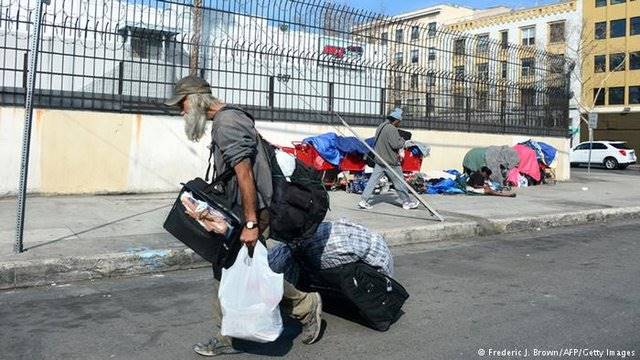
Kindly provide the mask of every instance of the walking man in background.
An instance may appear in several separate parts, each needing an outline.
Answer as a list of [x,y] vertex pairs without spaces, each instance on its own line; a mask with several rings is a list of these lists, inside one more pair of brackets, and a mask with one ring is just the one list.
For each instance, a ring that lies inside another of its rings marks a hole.
[[[217,174],[223,174],[228,168],[234,168],[235,176],[225,184],[226,195],[232,201],[234,210],[245,222],[239,240],[246,246],[253,247],[262,235],[267,232],[269,222],[268,209],[273,192],[271,172],[266,152],[260,144],[260,139],[253,120],[241,109],[230,107],[212,95],[210,85],[203,79],[193,76],[189,76],[177,82],[174,96],[166,101],[166,105],[180,107],[185,121],[185,132],[190,141],[198,141],[204,136],[208,120],[214,121],[211,129],[214,165]],[[301,292],[285,280],[282,308],[303,324],[302,341],[306,344],[311,344],[318,340],[320,334],[322,305],[319,294]],[[206,342],[196,344],[193,349],[197,353],[204,356],[212,356],[239,353],[239,349],[233,348],[232,339],[221,335],[220,328],[222,315],[218,294],[220,269],[214,268],[214,284],[213,311],[215,327],[213,337]],[[206,223],[205,229],[214,228],[213,219],[204,214],[189,213],[191,216]]]
[[382,177],[385,174],[392,182],[403,204],[402,207],[406,210],[418,208],[419,203],[411,200],[404,182],[399,179],[384,167],[381,157],[401,177],[403,173],[400,164],[400,160],[399,151],[404,149],[405,140],[399,134],[398,128],[402,119],[402,110],[397,108],[390,113],[382,124],[376,129],[374,149],[380,158],[376,156],[374,169],[362,195],[362,199],[359,203],[359,207],[363,209],[371,209],[370,200],[373,194],[375,188]]

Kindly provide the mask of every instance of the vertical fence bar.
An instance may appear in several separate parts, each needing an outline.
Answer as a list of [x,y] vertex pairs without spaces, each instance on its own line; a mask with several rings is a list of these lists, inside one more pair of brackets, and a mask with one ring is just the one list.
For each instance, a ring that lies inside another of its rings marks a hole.
[[16,241],[14,249],[16,253],[21,253],[24,251],[23,240],[24,227],[25,205],[26,198],[31,135],[33,108],[33,101],[36,77],[38,52],[40,37],[42,14],[42,9],[44,4],[49,4],[51,0],[38,0],[34,14],[33,22],[35,34],[32,34],[31,39],[29,55],[29,64],[27,86],[25,97],[25,120],[23,138],[23,143],[20,174],[20,179],[17,204],[17,220]]
[[270,116],[270,120],[274,122],[274,104],[275,96],[274,92],[275,86],[275,77],[273,76],[269,76],[268,85],[268,105]]
[[28,87],[28,76],[29,70],[28,72],[29,61],[28,57],[29,51],[28,51],[23,55],[23,59],[22,86],[25,91]]

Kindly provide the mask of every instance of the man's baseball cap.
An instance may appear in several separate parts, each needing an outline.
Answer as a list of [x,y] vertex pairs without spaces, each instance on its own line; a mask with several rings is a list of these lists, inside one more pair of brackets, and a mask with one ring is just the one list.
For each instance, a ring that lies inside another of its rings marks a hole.
[[393,111],[388,114],[387,118],[391,120],[397,120],[401,121],[402,119],[402,109],[398,108],[395,108]]
[[165,101],[165,105],[170,106],[177,106],[187,95],[194,94],[211,94],[211,87],[208,82],[201,78],[196,76],[191,75],[181,79],[176,83],[174,92],[174,96],[173,96]]

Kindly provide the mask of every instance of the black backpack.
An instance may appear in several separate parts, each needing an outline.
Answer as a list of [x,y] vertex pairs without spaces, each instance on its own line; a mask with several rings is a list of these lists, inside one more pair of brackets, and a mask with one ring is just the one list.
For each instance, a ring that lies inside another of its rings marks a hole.
[[[272,239],[287,243],[295,243],[313,236],[320,224],[324,219],[329,208],[329,196],[323,184],[319,173],[307,166],[299,159],[295,158],[296,166],[288,181],[279,166],[276,158],[275,147],[258,135],[259,146],[263,147],[267,156],[272,174],[273,193],[269,209],[270,220],[269,235]],[[255,120],[251,114],[240,108],[229,106],[225,106],[221,111],[231,109],[241,111],[255,122]],[[233,176],[236,176],[232,168],[226,171],[231,171]],[[210,150],[213,152],[213,145]]]
[[309,283],[301,285],[311,291],[317,291],[329,302],[340,304],[340,308],[353,308],[365,322],[365,324],[378,331],[387,331],[392,324],[399,319],[402,314],[401,308],[409,296],[403,286],[393,279],[383,274],[373,267],[363,262],[356,262],[329,269],[320,270],[312,276],[313,280],[304,279]]

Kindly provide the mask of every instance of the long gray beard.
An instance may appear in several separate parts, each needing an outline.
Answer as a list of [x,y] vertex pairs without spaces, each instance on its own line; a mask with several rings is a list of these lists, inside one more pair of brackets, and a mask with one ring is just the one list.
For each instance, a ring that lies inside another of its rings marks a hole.
[[203,137],[206,130],[207,124],[207,120],[206,113],[198,109],[194,108],[184,115],[185,125],[185,133],[188,139],[192,141],[197,142]]

